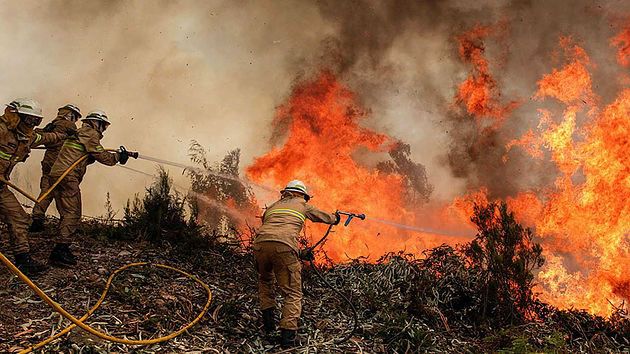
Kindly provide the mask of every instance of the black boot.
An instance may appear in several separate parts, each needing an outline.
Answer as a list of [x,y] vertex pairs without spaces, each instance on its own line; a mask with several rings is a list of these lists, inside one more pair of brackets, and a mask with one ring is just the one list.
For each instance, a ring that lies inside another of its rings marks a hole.
[[29,231],[35,233],[44,231],[44,219],[34,218],[30,226]]
[[274,307],[263,310],[262,313],[263,324],[264,330],[266,335],[272,335],[273,333],[276,329],[276,325],[274,313]]
[[23,253],[15,255],[15,264],[18,269],[23,273],[28,276],[32,276],[40,273],[46,270],[46,266],[36,261],[31,258],[29,253]]
[[295,330],[281,329],[281,348],[286,349],[294,347],[297,345],[296,339],[296,335],[297,331]]
[[51,265],[62,267],[66,267],[73,266],[77,265],[77,261],[76,256],[72,253],[70,249],[69,244],[65,243],[57,243],[51,253],[49,260]]

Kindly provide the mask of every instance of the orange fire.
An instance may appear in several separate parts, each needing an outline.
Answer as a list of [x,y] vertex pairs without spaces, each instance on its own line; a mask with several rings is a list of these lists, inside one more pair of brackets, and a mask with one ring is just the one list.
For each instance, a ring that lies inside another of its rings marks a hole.
[[[630,89],[623,90],[614,102],[598,113],[598,100],[591,87],[590,60],[585,51],[568,38],[561,38],[560,43],[568,60],[561,69],[554,69],[538,82],[539,88],[535,97],[541,100],[553,98],[567,106],[556,124],[550,111],[542,111],[538,135],[531,131],[521,138],[508,143],[508,147],[521,146],[535,158],[541,158],[543,147],[548,150],[559,172],[554,186],[541,193],[525,192],[507,201],[521,220],[536,228],[546,252],[547,263],[539,275],[543,300],[560,307],[586,308],[592,313],[611,314],[611,303],[618,305],[630,298],[630,202],[630,164],[628,158],[630,154]],[[578,115],[584,115],[591,120],[582,127],[577,126]]]
[[[269,153],[256,159],[246,172],[250,180],[275,186],[279,190],[291,179],[303,179],[315,196],[310,202],[321,209],[332,211],[338,209],[368,214],[368,221],[355,221],[348,228],[338,227],[325,246],[328,256],[337,261],[364,256],[375,259],[386,253],[399,251],[420,252],[428,247],[440,245],[443,241],[443,237],[427,234],[413,233],[388,226],[369,222],[369,218],[373,217],[404,224],[415,225],[417,214],[405,206],[403,176],[391,173],[384,173],[360,163],[359,155],[369,153],[376,154],[389,151],[396,142],[387,136],[362,127],[358,124],[367,116],[367,112],[356,103],[354,95],[331,72],[325,71],[314,78],[295,87],[288,101],[279,108],[273,124],[277,127],[287,127],[287,138],[283,145],[274,147]],[[326,227],[313,226],[308,234],[313,239],[320,238]]]
[[[505,152],[520,147],[535,159],[549,159],[557,166],[555,183],[526,190],[505,199],[521,223],[534,228],[545,251],[546,263],[538,275],[542,300],[562,308],[584,308],[595,314],[610,315],[613,306],[630,299],[630,118],[630,89],[623,90],[613,102],[603,106],[594,91],[591,71],[596,67],[586,51],[569,37],[562,37],[559,48],[564,62],[540,79],[532,102],[541,105],[533,115],[539,123],[523,136],[507,142]],[[286,103],[279,107],[273,125],[287,133],[285,141],[255,161],[246,171],[250,180],[280,188],[294,178],[305,180],[315,195],[312,203],[326,210],[345,209],[402,224],[415,225],[428,219],[437,220],[438,229],[453,224],[448,217],[459,213],[458,223],[462,231],[472,213],[472,203],[487,203],[492,185],[455,199],[448,209],[405,205],[404,176],[379,171],[366,162],[384,156],[397,143],[389,137],[360,126],[368,114],[355,100],[353,93],[330,72],[324,71],[312,79],[297,85]],[[455,97],[455,105],[466,111],[479,124],[479,134],[485,134],[488,129],[499,132],[517,104],[515,100],[504,105],[495,79],[491,76],[483,39],[504,32],[504,27],[478,27],[458,37],[460,58],[472,66],[471,73],[459,87]],[[340,226],[325,246],[328,255],[337,262],[366,255],[372,260],[387,252],[404,250],[418,254],[428,247],[465,240],[407,231],[366,221],[353,223],[348,229]],[[610,42],[622,52],[627,52],[629,28]],[[319,238],[325,228],[315,226],[308,230],[312,239]],[[563,107],[559,113],[552,108],[558,104]]]
[[465,62],[472,65],[472,70],[467,79],[460,84],[456,98],[457,103],[463,104],[469,114],[475,117],[480,121],[483,119],[489,118],[493,120],[493,126],[498,126],[502,124],[503,120],[519,104],[515,101],[502,105],[499,101],[500,94],[498,90],[496,81],[492,76],[490,72],[490,65],[485,53],[484,39],[491,35],[501,35],[505,30],[504,26],[501,25],[497,26],[478,26],[467,32],[457,37],[460,58]]
[[617,47],[617,62],[621,65],[625,67],[630,66],[630,25],[628,25],[619,34],[612,38],[610,42],[613,46]]

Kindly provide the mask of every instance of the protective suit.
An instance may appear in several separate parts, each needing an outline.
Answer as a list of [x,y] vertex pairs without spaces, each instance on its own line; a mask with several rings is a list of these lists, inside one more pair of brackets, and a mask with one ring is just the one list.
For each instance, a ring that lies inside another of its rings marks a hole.
[[[12,171],[16,164],[25,161],[28,157],[32,148],[37,146],[58,143],[67,137],[64,132],[48,132],[42,133],[34,132],[33,128],[41,122],[41,109],[35,101],[28,99],[19,99],[6,106],[4,115],[0,116],[0,172],[5,180],[9,180]],[[9,227],[9,236],[18,268],[24,272],[32,274],[42,271],[43,267],[31,259],[29,254],[30,250],[28,239],[28,227],[30,223],[30,218],[8,186],[0,182],[0,214],[3,220]],[[31,122],[34,117],[36,122]]]
[[274,277],[284,299],[280,324],[283,346],[291,346],[295,338],[302,306],[301,264],[299,254],[297,239],[306,219],[316,222],[330,224],[337,224],[340,218],[332,213],[327,213],[307,204],[308,195],[305,191],[292,191],[287,187],[283,192],[282,198],[267,208],[263,216],[263,224],[259,230],[253,244],[256,266],[259,276],[259,294],[265,329],[268,333],[275,329],[275,324],[273,318],[273,311],[276,305],[274,291]]
[[61,182],[53,192],[55,202],[60,215],[60,227],[59,236],[50,258],[51,264],[55,265],[68,266],[76,264],[76,258],[70,251],[69,246],[73,235],[79,227],[82,213],[82,207],[80,185],[88,166],[96,161],[111,167],[120,161],[120,152],[106,152],[100,142],[103,136],[101,132],[89,122],[90,114],[84,121],[83,125],[77,132],[76,136],[68,138],[63,144],[57,158],[50,171],[50,183],[54,183],[70,166],[84,155],[89,154],[88,158],[79,163]]
[[[60,108],[57,116],[52,122],[48,123],[42,131],[45,132],[51,132],[66,133],[71,136],[76,135],[77,128],[75,122],[81,117],[80,110],[74,105],[69,104]],[[45,145],[46,149],[41,165],[42,169],[42,176],[40,182],[40,197],[51,187],[50,177],[50,173],[53,165],[56,160],[63,145],[63,142],[57,142],[57,143]],[[33,220],[29,231],[35,232],[43,231],[45,216],[47,210],[53,200],[53,194],[51,193],[33,208],[32,217]]]

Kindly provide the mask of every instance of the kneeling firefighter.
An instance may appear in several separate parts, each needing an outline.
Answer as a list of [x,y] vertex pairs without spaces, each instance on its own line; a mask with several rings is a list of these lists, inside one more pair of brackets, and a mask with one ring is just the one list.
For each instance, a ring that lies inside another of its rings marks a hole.
[[336,224],[341,220],[338,214],[324,212],[308,204],[310,196],[304,183],[298,180],[290,181],[281,192],[281,199],[268,207],[263,215],[263,223],[256,236],[253,245],[256,266],[259,276],[259,294],[265,332],[270,335],[275,329],[274,311],[276,306],[274,291],[274,275],[284,300],[280,325],[282,346],[286,348],[295,346],[299,318],[301,314],[302,300],[301,265],[297,238],[306,219],[319,223]]
[[60,216],[60,226],[59,235],[49,260],[51,265],[60,266],[72,266],[77,264],[76,256],[71,252],[70,247],[72,237],[77,230],[80,223],[82,212],[82,206],[80,188],[80,184],[87,170],[87,166],[97,161],[102,164],[113,167],[116,163],[125,164],[130,157],[138,158],[138,154],[134,152],[128,152],[123,146],[118,152],[107,152],[100,143],[104,132],[111,124],[105,112],[97,110],[89,113],[82,121],[82,127],[77,130],[76,136],[70,137],[64,142],[58,156],[51,169],[50,180],[51,184],[63,175],[67,169],[84,155],[88,153],[88,158],[80,162],[61,182],[52,193]]
[[[59,143],[68,136],[64,131],[42,133],[33,131],[35,127],[42,123],[42,109],[38,102],[32,99],[24,98],[17,99],[6,106],[4,113],[0,118],[0,173],[3,179],[9,181],[11,172],[17,163],[24,162],[28,157],[32,148],[38,146]],[[8,225],[10,240],[15,260],[15,264],[24,274],[33,275],[45,270],[45,266],[31,258],[28,237],[29,217],[16,197],[9,189],[7,185],[0,182],[0,217]]]
[[[82,116],[79,108],[73,104],[67,104],[58,109],[57,117],[43,128],[40,132],[66,132],[74,136],[77,130],[76,123]],[[49,175],[52,167],[63,145],[63,141],[46,145],[46,150],[43,158],[41,162],[42,174],[40,182],[40,197],[47,192],[51,185],[50,179]],[[44,230],[45,213],[52,202],[53,197],[50,193],[46,198],[42,200],[33,207],[32,218],[32,223],[29,232],[39,232]]]

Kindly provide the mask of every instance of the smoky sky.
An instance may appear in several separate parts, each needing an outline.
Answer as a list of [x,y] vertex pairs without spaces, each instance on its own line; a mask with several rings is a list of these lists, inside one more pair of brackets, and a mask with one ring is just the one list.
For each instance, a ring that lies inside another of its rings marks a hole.
[[[327,45],[338,55],[337,68],[374,110],[376,120],[382,119],[378,125],[397,132],[401,139],[412,143],[417,160],[429,165],[429,173],[443,173],[448,181],[467,190],[487,186],[492,197],[507,197],[525,189],[536,189],[553,183],[555,176],[553,163],[532,159],[516,148],[508,154],[508,161],[504,162],[506,143],[537,126],[537,108],[545,107],[561,113],[562,105],[533,100],[539,78],[565,63],[558,56],[560,36],[569,36],[588,53],[597,65],[593,71],[593,90],[606,102],[611,101],[620,88],[620,77],[624,70],[615,63],[615,53],[609,41],[625,23],[624,14],[630,13],[630,3],[599,1],[484,1],[479,2],[451,1],[317,1],[322,17],[336,24],[337,32]],[[471,66],[461,62],[458,56],[456,36],[476,26],[495,26],[500,23],[505,27],[500,36],[490,36],[481,43],[493,77],[497,82],[497,101],[504,104],[514,100],[520,104],[497,132],[478,126],[472,116],[461,110],[453,109],[454,96],[458,85],[471,70]],[[405,110],[405,119],[397,119],[391,113],[401,99],[412,108]],[[425,129],[414,134],[400,133],[414,126],[421,126]]]
[[[241,147],[243,167],[272,148],[274,110],[285,101],[294,83],[323,68],[334,70],[370,113],[365,126],[409,143],[413,160],[426,166],[429,182],[435,186],[433,198],[446,201],[469,188],[485,185],[497,196],[509,195],[520,189],[550,183],[549,165],[533,161],[520,152],[511,152],[507,165],[500,162],[507,139],[517,137],[537,123],[536,108],[543,104],[561,110],[552,103],[532,101],[537,81],[555,65],[553,53],[561,35],[572,35],[598,65],[593,71],[594,89],[607,102],[617,91],[619,70],[608,40],[618,31],[630,6],[623,1],[366,1],[96,1],[1,1],[2,29],[0,36],[2,73],[0,96],[7,102],[16,97],[31,96],[44,104],[45,122],[55,117],[57,107],[72,101],[85,112],[95,109],[105,110],[113,122],[102,143],[109,148],[121,145],[151,156],[182,162],[188,161],[188,148],[193,138],[209,149],[209,158],[219,160],[229,150]],[[490,135],[478,130],[471,118],[452,110],[456,87],[470,73],[470,66],[460,61],[455,36],[477,24],[492,25],[502,21],[507,23],[504,39],[489,38],[484,46],[503,101],[517,100],[521,102],[502,129]],[[135,193],[142,193],[151,179],[116,167],[92,166],[82,185],[86,215],[101,215],[108,191],[115,207],[120,207]],[[17,170],[14,179],[36,194],[41,156],[34,152],[28,162]],[[132,167],[153,173],[157,166],[144,161],[131,161]],[[181,183],[186,181],[180,170],[172,169],[170,174]]]

